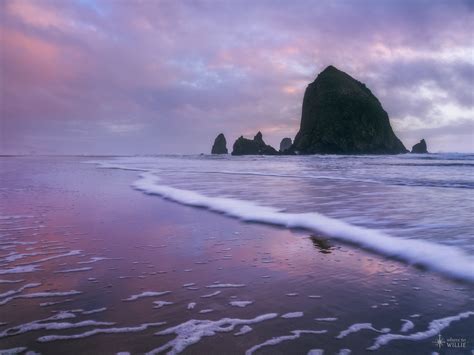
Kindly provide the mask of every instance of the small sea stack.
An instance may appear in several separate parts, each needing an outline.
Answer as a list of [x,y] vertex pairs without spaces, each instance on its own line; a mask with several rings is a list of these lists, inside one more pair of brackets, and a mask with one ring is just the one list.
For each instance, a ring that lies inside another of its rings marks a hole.
[[291,138],[286,137],[285,139],[284,137],[280,143],[280,150],[279,148],[280,153],[284,153],[290,149],[292,145],[292,141]]
[[421,154],[425,154],[428,153],[427,149],[427,145],[425,140],[423,138],[419,143],[415,144],[412,148],[411,153]]
[[226,139],[223,133],[220,133],[215,139],[214,143],[212,147],[211,153],[214,154],[228,154],[228,151],[226,145]]
[[234,144],[233,147],[232,155],[277,155],[278,153],[274,148],[264,142],[263,137],[261,132],[258,132],[255,136],[253,140],[245,138],[242,136],[237,139]]

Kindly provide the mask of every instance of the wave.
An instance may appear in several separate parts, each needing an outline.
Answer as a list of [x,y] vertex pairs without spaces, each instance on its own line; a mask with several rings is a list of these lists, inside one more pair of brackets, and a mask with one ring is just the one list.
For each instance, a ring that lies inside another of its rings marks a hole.
[[201,171],[186,171],[186,173],[207,174],[213,174],[236,175],[258,176],[267,177],[278,177],[296,179],[311,179],[334,180],[348,181],[355,182],[372,183],[376,183],[380,184],[381,182],[375,180],[369,179],[365,179],[342,177],[338,176],[320,175],[297,175],[289,174],[267,173],[268,172],[262,173],[258,172],[246,171],[218,170],[205,170]]
[[[328,180],[378,184],[384,184],[400,186],[427,187],[450,188],[474,189],[474,183],[467,181],[446,181],[422,179],[396,179],[380,178],[379,180],[358,178],[353,178],[336,176],[322,175],[296,175],[290,174],[264,173],[248,171],[238,171],[222,170],[218,171],[214,170],[204,170],[200,171],[186,171],[187,174],[215,174],[232,175],[253,176],[272,177],[296,179]],[[182,172],[182,170],[171,171],[169,170],[166,172]]]
[[474,258],[455,247],[437,244],[423,240],[399,238],[379,231],[355,225],[314,212],[310,213],[287,213],[275,208],[260,205],[254,202],[224,197],[210,197],[197,192],[159,184],[159,178],[148,171],[140,175],[140,179],[131,185],[136,189],[150,195],[157,195],[169,200],[185,205],[203,208],[245,221],[279,226],[287,228],[298,228],[327,235],[336,239],[358,245],[371,251],[438,272],[444,275],[470,282],[474,282]]

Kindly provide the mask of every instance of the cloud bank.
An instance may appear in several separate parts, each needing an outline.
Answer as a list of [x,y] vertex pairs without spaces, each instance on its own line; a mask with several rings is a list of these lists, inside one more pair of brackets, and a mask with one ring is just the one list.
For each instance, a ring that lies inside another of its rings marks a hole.
[[214,138],[219,132],[224,132],[230,143],[241,134],[252,136],[260,129],[266,140],[276,147],[284,136],[293,137],[299,128],[302,98],[305,88],[329,63],[366,83],[380,100],[391,118],[392,126],[407,147],[425,137],[431,151],[473,151],[474,117],[473,87],[474,79],[474,1],[374,0],[346,1],[247,1],[187,1],[5,0],[0,3],[0,100],[0,148],[3,153],[92,153],[111,154],[190,153],[209,152]]

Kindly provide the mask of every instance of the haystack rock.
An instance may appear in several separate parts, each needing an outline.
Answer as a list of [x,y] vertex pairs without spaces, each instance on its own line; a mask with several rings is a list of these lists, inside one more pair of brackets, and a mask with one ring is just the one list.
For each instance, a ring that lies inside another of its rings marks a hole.
[[419,143],[415,144],[412,148],[411,153],[425,154],[428,153],[427,149],[427,145],[424,139],[422,139]]
[[283,138],[281,142],[280,143],[280,152],[285,152],[290,149],[292,145],[292,141],[291,138]]
[[242,136],[237,139],[234,144],[233,147],[232,155],[277,155],[278,153],[274,148],[266,144],[263,140],[262,133],[258,132],[256,136],[255,136],[253,140],[247,139]]
[[365,85],[331,65],[317,76],[314,82],[309,84],[304,95],[300,128],[291,150],[300,154],[391,154],[406,153],[407,151],[402,142],[397,138],[392,129],[386,112],[379,101]]
[[228,151],[226,145],[226,141],[225,137],[223,133],[220,133],[215,139],[214,143],[212,147],[211,153],[214,154],[228,154]]

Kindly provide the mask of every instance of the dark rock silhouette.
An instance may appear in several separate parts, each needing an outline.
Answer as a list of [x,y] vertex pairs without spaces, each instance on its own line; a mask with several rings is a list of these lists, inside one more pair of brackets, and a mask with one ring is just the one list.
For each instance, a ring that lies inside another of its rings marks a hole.
[[214,143],[212,147],[211,153],[214,154],[228,154],[228,151],[226,145],[226,141],[225,137],[223,133],[220,133],[215,139]]
[[411,153],[416,153],[421,154],[428,153],[427,149],[427,145],[424,139],[422,139],[419,143],[415,144],[412,148]]
[[258,132],[256,136],[255,136],[253,140],[244,138],[243,136],[239,137],[234,143],[233,148],[232,155],[277,155],[278,153],[274,148],[266,144],[263,140],[262,133]]
[[408,152],[403,144],[396,136],[391,127],[388,116],[379,101],[364,84],[332,66],[328,66],[307,88],[304,95],[300,128],[290,151],[301,154],[395,154]]
[[283,138],[281,142],[280,143],[280,147],[279,151],[281,152],[285,152],[290,149],[292,145],[292,141],[291,138]]

